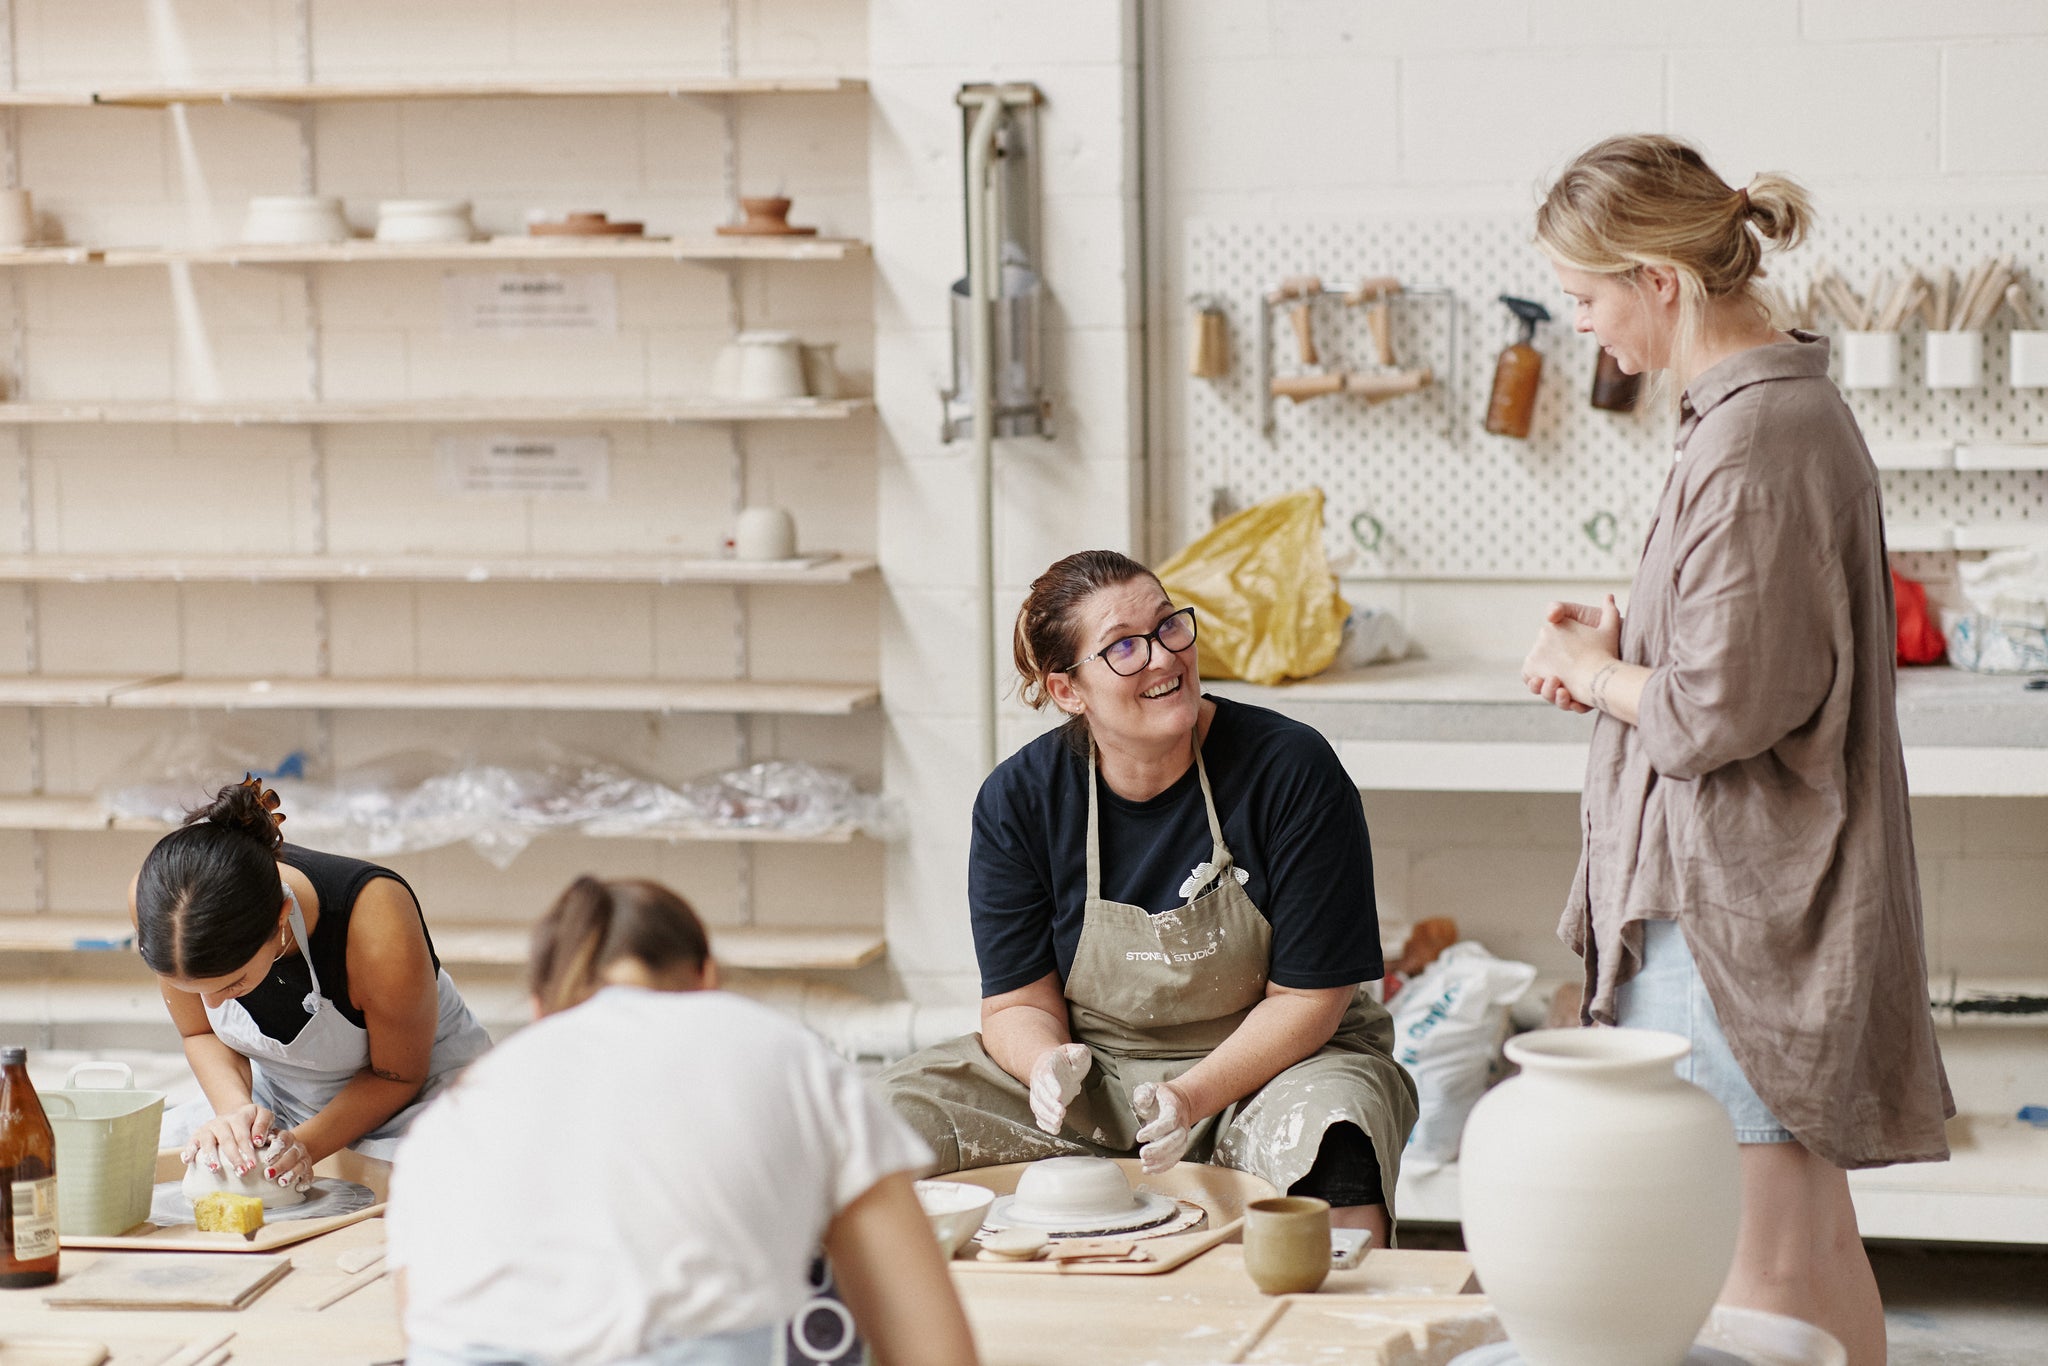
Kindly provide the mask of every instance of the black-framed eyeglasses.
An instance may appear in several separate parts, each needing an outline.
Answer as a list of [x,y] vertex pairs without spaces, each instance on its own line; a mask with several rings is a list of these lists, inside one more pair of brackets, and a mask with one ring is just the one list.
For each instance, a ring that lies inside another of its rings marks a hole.
[[1190,606],[1179,609],[1168,616],[1151,632],[1120,638],[1062,671],[1071,673],[1092,660],[1100,658],[1118,676],[1132,676],[1142,671],[1151,661],[1154,641],[1171,653],[1182,653],[1196,641],[1195,608]]

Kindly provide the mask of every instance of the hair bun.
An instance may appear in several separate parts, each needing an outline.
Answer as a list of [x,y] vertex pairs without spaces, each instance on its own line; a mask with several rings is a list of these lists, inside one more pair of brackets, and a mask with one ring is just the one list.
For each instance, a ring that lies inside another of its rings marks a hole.
[[239,831],[260,843],[267,850],[275,851],[283,843],[281,825],[286,818],[278,809],[282,802],[275,791],[265,787],[260,778],[248,773],[243,781],[220,788],[213,801],[189,817],[187,824],[202,820]]

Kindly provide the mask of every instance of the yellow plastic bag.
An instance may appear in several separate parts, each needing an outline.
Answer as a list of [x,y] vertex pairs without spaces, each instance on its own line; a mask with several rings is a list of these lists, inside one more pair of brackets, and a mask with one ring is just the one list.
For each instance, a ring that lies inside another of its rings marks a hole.
[[1241,679],[1263,685],[1313,676],[1328,667],[1336,656],[1350,606],[1342,599],[1324,553],[1322,534],[1324,495],[1315,488],[1280,496],[1224,519],[1157,569],[1158,577],[1175,604],[1197,607],[1199,669],[1204,678]]

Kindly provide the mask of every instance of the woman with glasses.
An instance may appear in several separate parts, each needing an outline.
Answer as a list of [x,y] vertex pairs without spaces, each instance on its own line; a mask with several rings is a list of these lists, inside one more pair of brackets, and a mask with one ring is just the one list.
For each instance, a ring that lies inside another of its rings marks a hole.
[[1361,986],[1383,975],[1367,830],[1358,793],[1320,733],[1271,711],[1199,693],[1193,608],[1176,609],[1151,571],[1119,553],[1092,550],[1060,560],[1035,581],[1017,619],[1013,650],[1027,705],[1055,704],[1069,719],[1006,759],[984,783],[973,810],[969,904],[982,983],[981,1031],[911,1056],[882,1075],[888,1098],[932,1146],[944,1171],[1064,1155],[1135,1156],[1154,1174],[1186,1157],[1256,1173],[1283,1190],[1328,1199],[1334,1223],[1388,1236],[1397,1162],[1416,1114],[1414,1084],[1392,1057],[1389,1017]]

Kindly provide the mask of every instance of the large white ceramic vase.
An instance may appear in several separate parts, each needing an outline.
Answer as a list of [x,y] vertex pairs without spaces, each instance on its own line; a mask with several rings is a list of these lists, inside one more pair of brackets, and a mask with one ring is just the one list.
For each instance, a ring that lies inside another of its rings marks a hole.
[[1526,1366],[1680,1366],[1707,1317],[1733,1258],[1740,1208],[1738,1149],[1730,1120],[1717,1100],[1677,1076],[1673,1066],[1691,1050],[1685,1039],[1660,1031],[1598,1027],[1536,1031],[1511,1039],[1505,1050],[1522,1071],[1481,1098],[1464,1129],[1460,1161],[1460,1200],[1464,1237],[1480,1281]]

